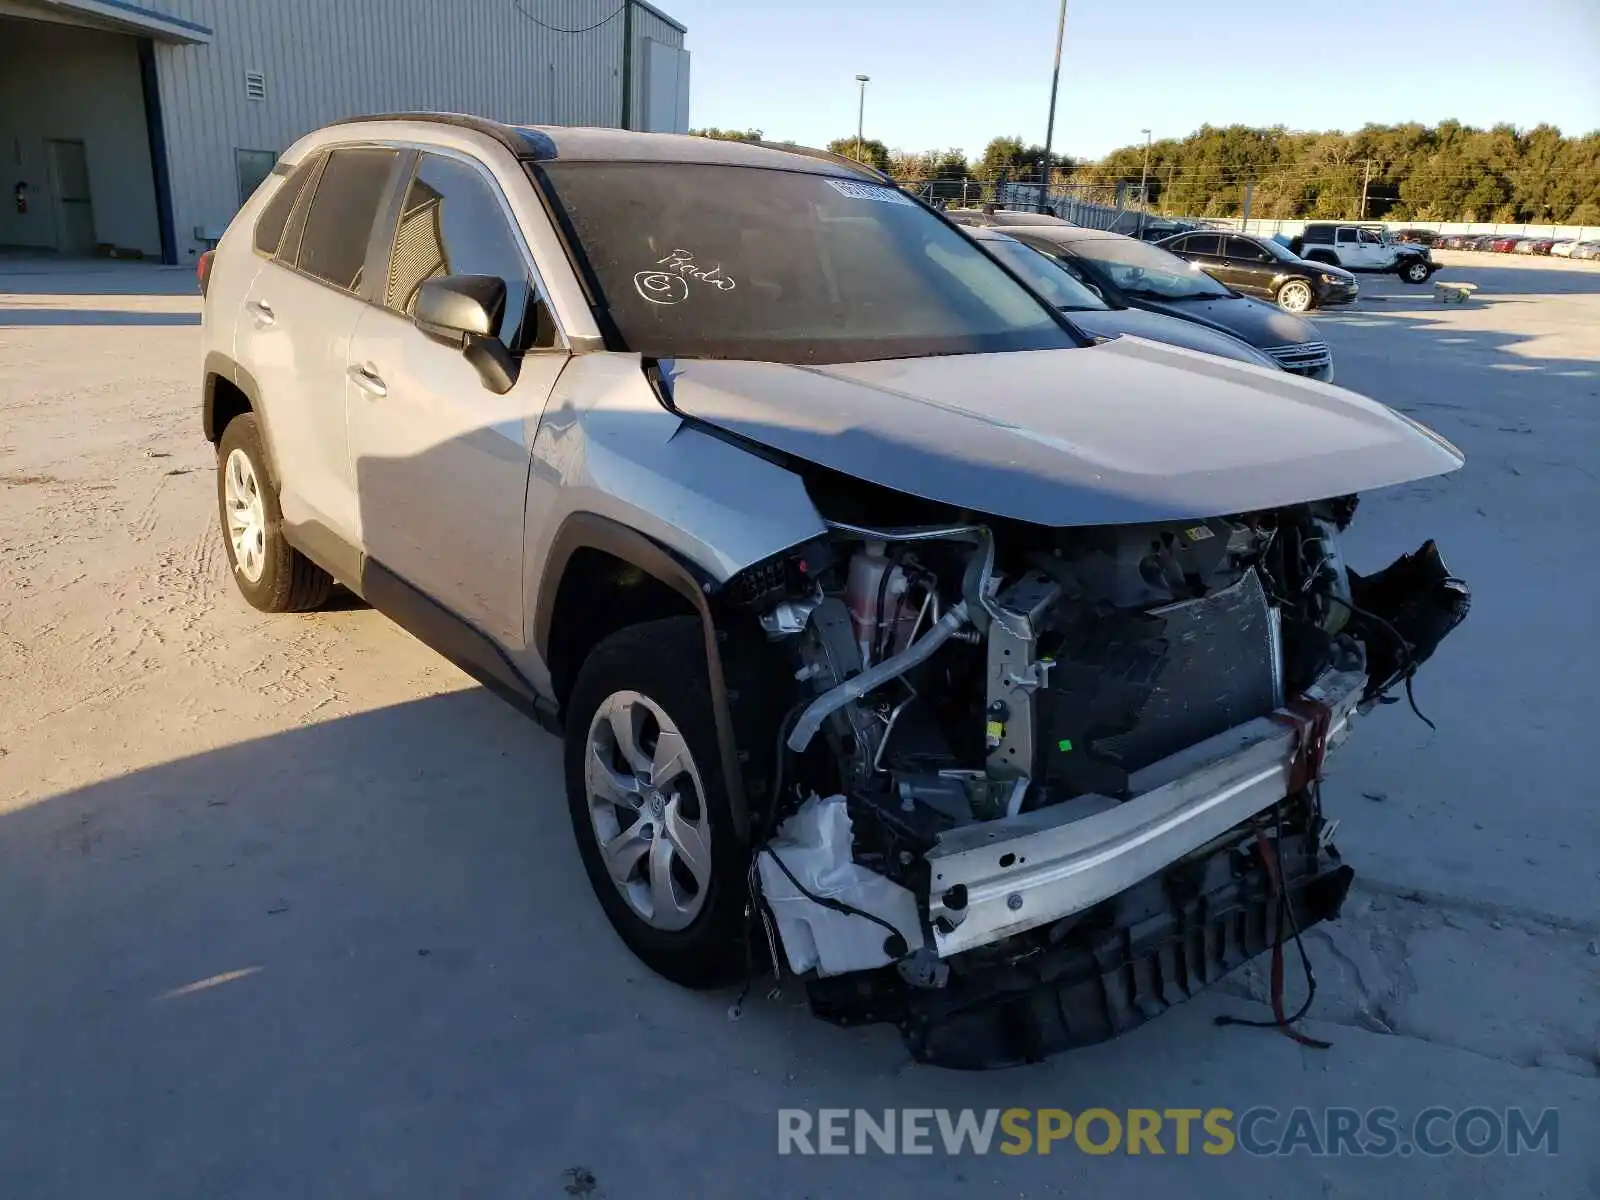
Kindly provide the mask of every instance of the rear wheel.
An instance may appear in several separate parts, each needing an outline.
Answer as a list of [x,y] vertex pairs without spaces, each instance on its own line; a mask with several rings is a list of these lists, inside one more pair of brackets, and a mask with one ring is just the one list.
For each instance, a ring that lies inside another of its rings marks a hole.
[[324,604],[332,588],[332,578],[284,540],[276,490],[270,484],[264,445],[254,414],[244,413],[230,420],[218,445],[218,507],[223,538],[234,580],[247,602],[261,611],[276,613],[309,611]]
[[1275,298],[1278,305],[1286,311],[1300,313],[1308,311],[1315,306],[1315,298],[1312,288],[1306,281],[1299,279],[1291,279],[1280,286]]
[[696,617],[675,617],[626,628],[603,641],[582,665],[567,707],[565,771],[571,821],[587,874],[608,920],[635,955],[659,974],[688,987],[713,987],[735,979],[743,963],[742,922],[746,865],[736,837],[720,763],[701,622]]

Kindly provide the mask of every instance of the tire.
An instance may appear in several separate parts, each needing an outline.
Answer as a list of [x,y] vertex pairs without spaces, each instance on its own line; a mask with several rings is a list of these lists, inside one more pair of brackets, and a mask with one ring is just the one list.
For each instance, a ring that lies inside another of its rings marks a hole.
[[256,416],[246,412],[230,420],[218,444],[217,491],[221,534],[233,579],[247,602],[260,611],[271,613],[306,612],[324,605],[334,585],[331,577],[284,540],[282,518]]
[[1287,281],[1280,286],[1274,298],[1279,307],[1291,313],[1302,313],[1310,311],[1316,307],[1316,297],[1310,283],[1303,279],[1295,278]]
[[1401,279],[1410,284],[1419,285],[1427,282],[1432,273],[1427,263],[1419,258],[1411,258],[1403,261],[1397,271]]
[[[567,706],[564,760],[570,816],[585,870],[602,908],[619,937],[643,963],[667,979],[689,988],[713,988],[738,979],[744,966],[743,909],[747,896],[748,853],[735,834],[719,754],[702,625],[698,617],[674,617],[629,627],[605,639],[583,662]],[[679,734],[689,764],[670,777],[634,776],[617,726],[633,728],[633,743],[655,767],[671,753],[663,748],[663,729]],[[611,779],[622,779],[641,789],[629,806],[606,799],[607,787],[590,785],[608,769]],[[609,855],[602,850],[602,840],[619,850]],[[683,835],[698,828],[700,841]],[[662,878],[670,892],[663,904]]]

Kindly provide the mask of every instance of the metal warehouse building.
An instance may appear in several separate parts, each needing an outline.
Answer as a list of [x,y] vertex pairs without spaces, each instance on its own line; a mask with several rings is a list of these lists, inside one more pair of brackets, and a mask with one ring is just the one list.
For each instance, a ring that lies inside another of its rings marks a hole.
[[362,113],[424,109],[471,112],[517,123],[603,125],[662,131],[687,130],[689,55],[683,48],[685,27],[641,0],[118,0],[0,0],[0,248],[46,250],[72,255],[127,254],[189,263],[219,232],[289,144],[316,125]]

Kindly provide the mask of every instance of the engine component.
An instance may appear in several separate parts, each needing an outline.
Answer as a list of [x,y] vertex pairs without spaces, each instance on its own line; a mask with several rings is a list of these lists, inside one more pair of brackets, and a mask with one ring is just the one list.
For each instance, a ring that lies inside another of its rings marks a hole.
[[1226,729],[1271,712],[1282,704],[1279,628],[1257,574],[1249,570],[1236,584],[1199,599],[1181,601],[1141,613],[1087,619],[1065,630],[1053,649],[1057,663],[1040,701],[1042,741],[1051,748],[1043,776],[1058,799],[1083,793],[1125,796],[1129,773]]
[[[829,597],[814,606],[800,642],[800,656],[804,664],[798,676],[824,699],[842,688],[847,680],[861,676],[862,662],[848,609],[838,597]],[[820,715],[812,729],[813,734],[830,717],[833,743],[852,786],[859,786],[871,772],[882,728],[862,706],[841,704]]]
[[[953,606],[921,637],[904,651],[841,683],[811,703],[798,718],[788,740],[789,748],[798,753],[804,750],[828,716],[860,699],[880,686],[900,676],[928,659],[968,620],[967,604],[963,600]],[[815,625],[818,614],[812,614]]]
[[1030,780],[1035,772],[1035,736],[1034,694],[1047,684],[1053,661],[1035,658],[1041,623],[1061,594],[1062,587],[1037,570],[1026,575],[996,598],[1005,619],[991,622],[987,646],[986,733],[988,775],[999,780]]
[[869,665],[876,659],[878,646],[883,636],[884,626],[893,626],[909,585],[905,573],[886,556],[884,542],[867,542],[863,550],[851,556],[845,594],[863,663]]
[[826,798],[810,797],[783,823],[758,859],[761,892],[772,912],[790,969],[797,974],[813,970],[823,976],[882,967],[926,945],[914,893],[852,861],[852,823],[842,794]]

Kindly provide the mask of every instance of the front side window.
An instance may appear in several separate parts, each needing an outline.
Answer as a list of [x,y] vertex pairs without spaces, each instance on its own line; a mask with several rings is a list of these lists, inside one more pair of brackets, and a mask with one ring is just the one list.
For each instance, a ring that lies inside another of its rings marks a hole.
[[1185,253],[1216,256],[1220,253],[1219,246],[1219,237],[1214,234],[1196,234],[1190,236],[1184,243],[1183,248]]
[[1070,347],[1079,344],[1048,309],[960,233],[893,188],[857,180],[779,169],[677,163],[556,161],[540,165],[545,185],[563,212],[604,306],[626,348],[648,356],[732,358],[797,363],[832,363],[891,358]]
[[312,199],[298,249],[296,265],[306,273],[350,292],[358,292],[372,228],[398,153],[392,149],[364,148],[335,149],[330,155]]
[[1268,255],[1258,244],[1247,239],[1234,237],[1227,240],[1226,257],[1247,262],[1263,262],[1267,260]]
[[[491,183],[474,168],[456,159],[425,153],[409,186],[397,227],[384,294],[386,306],[409,316],[414,312],[418,290],[426,280],[452,275],[482,275],[500,278],[507,287],[506,306],[500,329],[501,339],[511,348],[521,348],[530,297],[534,294],[521,251]],[[535,323],[541,328],[526,331],[536,343],[548,345],[553,337],[553,324],[546,320]]]
[[1082,238],[1071,243],[1070,253],[1091,272],[1102,277],[1114,287],[1133,297],[1181,301],[1225,298],[1234,294],[1195,265],[1155,246],[1125,237]]
[[1375,232],[1368,230],[1359,230],[1360,243],[1371,245],[1379,245],[1384,244],[1382,240]]

